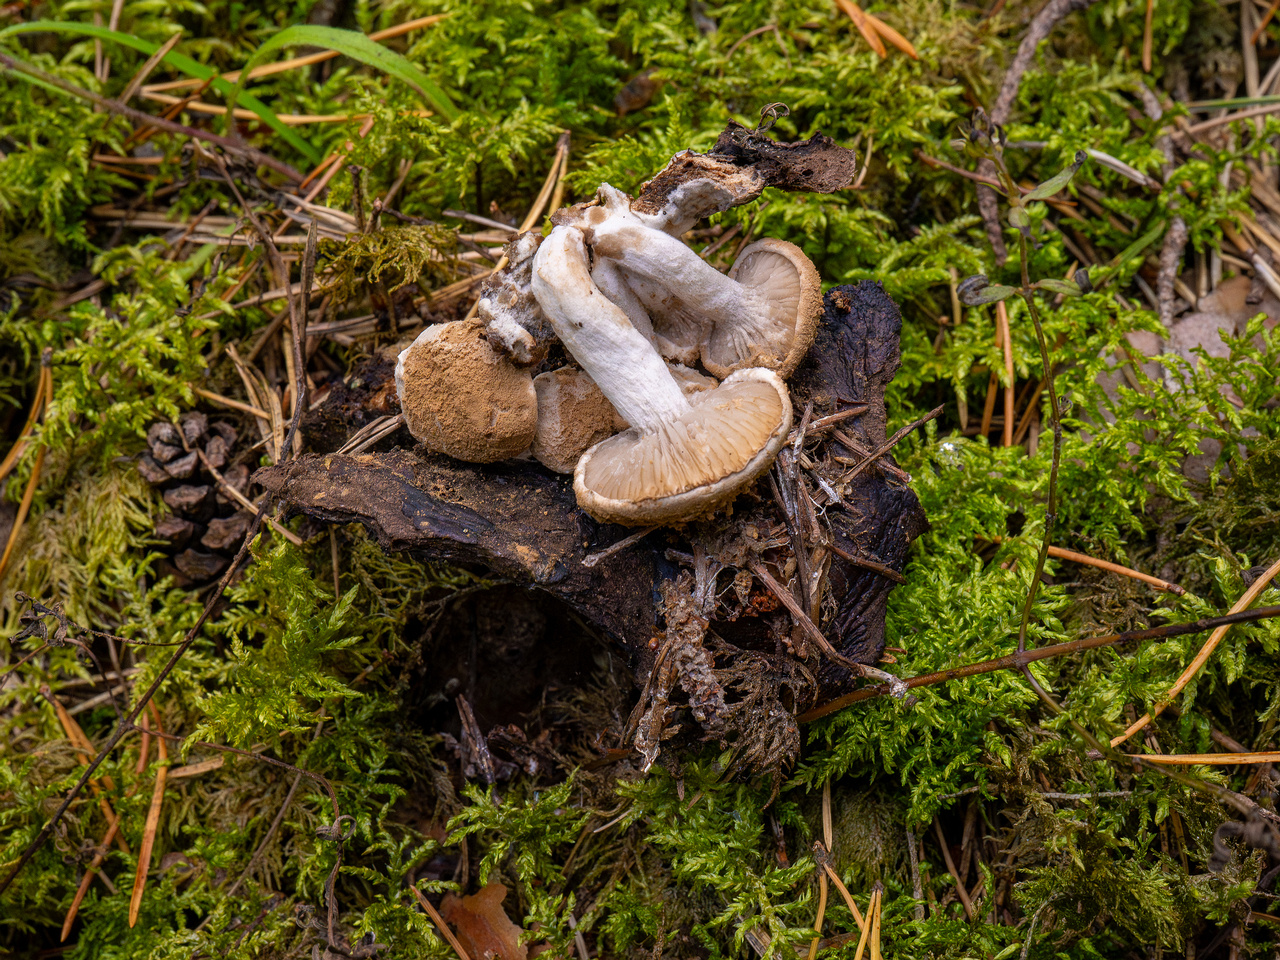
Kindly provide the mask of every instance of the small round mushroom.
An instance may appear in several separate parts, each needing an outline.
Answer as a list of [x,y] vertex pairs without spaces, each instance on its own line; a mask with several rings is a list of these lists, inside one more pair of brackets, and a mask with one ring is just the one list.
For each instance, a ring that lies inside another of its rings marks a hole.
[[695,344],[704,366],[718,378],[748,367],[765,367],[786,376],[795,370],[811,343],[822,307],[820,279],[815,268],[799,248],[782,240],[761,240],[745,249],[728,277],[706,263],[680,239],[642,225],[634,215],[615,207],[591,227],[591,248],[597,258],[615,262],[652,318],[654,332],[675,344],[677,351],[669,351],[656,339],[659,348],[685,362]]
[[[537,376],[533,380],[538,399],[538,424],[530,452],[541,463],[557,473],[572,474],[581,455],[592,446],[631,426],[616,411],[600,389],[586,372],[576,367],[567,366]],[[686,399],[716,387],[719,381],[681,365],[668,363],[667,367]]]
[[575,367],[564,367],[538,375],[533,381],[537,393],[538,417],[531,453],[543,465],[558,473],[571,474],[583,452],[595,444],[626,428],[609,401],[587,373]]
[[537,397],[530,372],[515,365],[486,341],[484,323],[473,319],[429,326],[398,358],[395,377],[405,423],[412,435],[432,450],[464,461],[487,463],[519,455],[533,443],[537,422]]
[[717,387],[687,397],[651,343],[629,321],[624,312],[592,283],[583,228],[560,224],[544,241],[535,259],[532,281],[533,293],[562,342],[631,427],[589,449],[576,464],[574,486],[579,505],[597,520],[634,525],[684,521],[709,513],[726,503],[771,464],[791,427],[792,409],[785,386],[777,375],[765,369],[742,370]]

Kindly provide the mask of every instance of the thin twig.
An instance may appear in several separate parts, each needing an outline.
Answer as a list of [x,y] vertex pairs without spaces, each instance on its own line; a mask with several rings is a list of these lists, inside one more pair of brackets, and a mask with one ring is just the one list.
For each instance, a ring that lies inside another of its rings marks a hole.
[[587,555],[582,562],[582,566],[590,568],[595,566],[603,560],[637,543],[651,533],[658,529],[658,526],[649,526],[636,531],[620,540],[601,550]]
[[[911,689],[1006,669],[1018,669],[1037,661],[1131,641],[1162,639],[1201,632],[1236,624],[1280,617],[1280,604],[1179,624],[1070,641],[1012,653],[1002,657],[913,677],[900,681]],[[801,715],[800,722],[811,722],[859,701],[887,695],[892,692],[887,683],[858,690],[830,701]]]
[[887,453],[912,431],[941,415],[946,406],[938,406],[923,417],[901,428],[880,447],[862,461],[849,472],[840,478],[840,483],[847,483],[851,481],[873,463]]

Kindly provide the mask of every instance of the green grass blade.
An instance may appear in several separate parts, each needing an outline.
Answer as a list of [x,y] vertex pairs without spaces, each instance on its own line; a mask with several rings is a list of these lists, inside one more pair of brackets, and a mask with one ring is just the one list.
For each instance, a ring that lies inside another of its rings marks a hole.
[[[272,109],[252,95],[234,88],[211,68],[182,54],[170,51],[161,61],[198,80],[209,81],[211,87],[235,104],[250,110],[291,145],[314,163],[318,163],[323,157],[318,150],[281,121]],[[123,32],[89,24],[40,20],[11,26],[0,31],[0,41],[13,35],[37,32],[48,32],[89,36],[123,45],[148,55],[159,49],[159,45]]]
[[413,88],[427,105],[451,123],[458,118],[459,112],[446,93],[437,86],[417,67],[401,55],[376,42],[359,32],[315,25],[294,25],[286,28],[273,36],[257,49],[241,71],[237,89],[243,85],[253,67],[264,61],[267,56],[284,47],[303,45],[320,47],[332,50],[380,70]]

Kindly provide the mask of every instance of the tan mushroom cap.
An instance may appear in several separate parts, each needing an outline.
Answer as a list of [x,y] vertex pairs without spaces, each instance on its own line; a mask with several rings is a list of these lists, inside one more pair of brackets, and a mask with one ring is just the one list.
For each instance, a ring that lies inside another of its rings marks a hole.
[[537,396],[530,372],[518,367],[491,346],[485,337],[485,324],[477,320],[450,322],[429,327],[400,355],[396,369],[396,381],[405,422],[412,435],[432,450],[465,461],[487,463],[519,455],[533,442],[538,418]]
[[718,321],[702,345],[701,356],[705,368],[718,377],[725,377],[733,371],[750,367],[766,367],[786,378],[796,369],[812,343],[823,307],[821,281],[817,270],[800,248],[788,242],[771,238],[757,241],[743,250],[728,275],[770,306],[765,316],[732,318],[729,322]]
[[[587,449],[630,426],[615,410],[599,388],[585,371],[576,367],[566,366],[539,375],[533,380],[538,400],[538,424],[530,452],[541,464],[558,473],[572,474],[579,459]],[[681,365],[668,363],[667,367],[686,398],[716,388],[718,381]]]
[[538,420],[531,450],[534,457],[545,466],[558,473],[571,474],[582,454],[589,448],[625,428],[625,422],[620,419],[609,401],[586,372],[578,368],[568,366],[536,376],[533,382],[537,394]]
[[579,505],[598,521],[635,525],[680,522],[706,515],[728,502],[771,465],[791,428],[792,410],[786,387],[777,375],[768,370],[752,369],[735,373],[716,388],[690,395],[691,411],[650,431],[629,429],[592,447],[579,459],[574,475],[574,487]]

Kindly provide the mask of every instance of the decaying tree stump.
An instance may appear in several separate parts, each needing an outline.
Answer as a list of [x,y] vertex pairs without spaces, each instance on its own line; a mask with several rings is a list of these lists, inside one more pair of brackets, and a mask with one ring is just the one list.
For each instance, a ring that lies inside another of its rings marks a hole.
[[[659,586],[679,574],[679,559],[697,553],[697,545],[738,529],[731,524],[695,523],[677,531],[656,531],[588,568],[582,561],[634,532],[624,527],[597,524],[576,506],[570,478],[551,473],[536,463],[512,461],[480,466],[399,449],[366,455],[311,454],[257,471],[255,480],[290,510],[329,522],[361,522],[386,550],[476,567],[557,597],[630,654],[642,678],[653,660],[651,640],[660,630]],[[911,541],[927,528],[919,503],[887,455],[856,474],[840,504],[827,504],[824,518],[837,547],[866,566],[833,555],[827,576],[834,612],[819,624],[833,645],[851,661],[874,664],[883,650],[885,608],[896,577],[873,568],[879,565],[899,575],[905,566]],[[838,434],[822,445],[822,456],[853,464],[885,442],[884,390],[899,366],[899,310],[878,284],[865,282],[830,290],[817,339],[791,385],[797,412],[812,404],[811,420],[865,403],[866,411],[840,422]],[[765,478],[739,499],[733,523],[776,523],[782,517]],[[708,630],[744,647],[772,649],[780,631],[749,628],[750,617],[734,614],[733,623],[718,621],[712,613]],[[849,686],[849,669],[824,658],[813,695],[828,696]],[[769,616],[787,615],[774,604]]]

